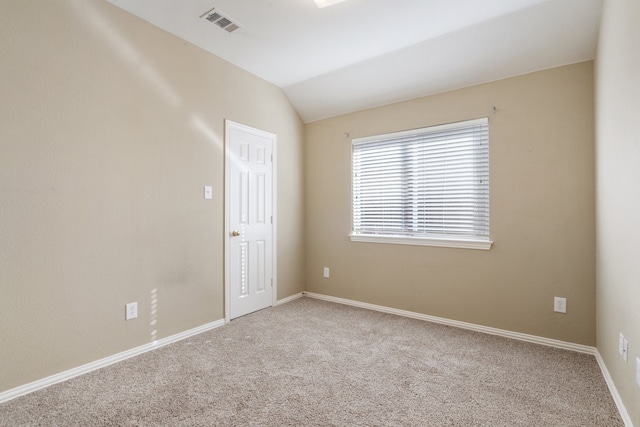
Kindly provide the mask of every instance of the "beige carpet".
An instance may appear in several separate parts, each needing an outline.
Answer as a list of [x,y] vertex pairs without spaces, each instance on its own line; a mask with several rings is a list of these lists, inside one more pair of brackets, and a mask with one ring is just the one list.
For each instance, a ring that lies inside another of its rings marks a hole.
[[303,298],[281,306],[264,310],[233,321],[228,325],[8,402],[0,406],[0,425],[5,426],[555,426],[624,426],[593,356],[556,349],[307,298]]

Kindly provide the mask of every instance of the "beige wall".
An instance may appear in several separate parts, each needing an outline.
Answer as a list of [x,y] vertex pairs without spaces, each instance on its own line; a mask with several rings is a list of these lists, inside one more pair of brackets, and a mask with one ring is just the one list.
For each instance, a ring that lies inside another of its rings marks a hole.
[[[597,326],[597,345],[634,424],[640,427],[640,386],[635,382],[636,370],[636,358],[640,358],[640,136],[640,3],[636,0],[606,0],[604,6],[597,58],[596,76],[597,98],[596,108],[597,126],[596,150],[597,154]],[[618,338],[620,332],[629,340],[629,355],[626,364],[618,352]]]
[[[587,345],[595,345],[595,279],[593,62],[585,62],[310,123],[305,126],[307,287],[308,291]],[[490,116],[490,169],[491,237],[495,243],[490,251],[351,242],[348,237],[350,229],[350,141],[345,132],[352,138],[474,118]],[[568,298],[568,314],[553,313],[553,296]],[[330,279],[322,278],[323,267],[330,267]],[[490,113],[494,104],[498,112]]]
[[[223,318],[223,150],[224,118],[233,120],[278,134],[279,299],[304,290],[302,122],[280,89],[225,62],[113,6],[98,0],[40,1],[1,1],[0,6],[0,379],[0,392],[8,389]],[[124,322],[124,303],[138,300],[140,318]],[[213,185],[214,200],[203,200],[203,185]],[[152,297],[157,296],[157,313],[151,313]]]

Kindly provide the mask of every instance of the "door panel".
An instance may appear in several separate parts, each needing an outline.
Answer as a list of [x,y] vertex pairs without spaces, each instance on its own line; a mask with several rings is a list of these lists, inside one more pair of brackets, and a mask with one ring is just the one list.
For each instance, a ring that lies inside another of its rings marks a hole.
[[227,235],[229,318],[232,319],[272,305],[273,299],[272,279],[273,275],[273,171],[272,154],[275,135],[270,134],[244,127],[227,126],[228,169],[228,214]]

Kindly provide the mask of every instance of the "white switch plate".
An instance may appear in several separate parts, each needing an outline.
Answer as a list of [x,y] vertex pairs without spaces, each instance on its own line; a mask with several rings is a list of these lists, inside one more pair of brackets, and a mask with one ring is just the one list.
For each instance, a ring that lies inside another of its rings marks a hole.
[[557,312],[562,313],[566,313],[566,298],[558,297],[554,297],[554,311]]
[[207,199],[212,199],[212,186],[204,186],[204,198]]
[[324,278],[329,278],[330,272],[329,268],[328,267],[324,267]]
[[640,358],[636,358],[636,381],[638,385],[639,387],[640,385]]
[[126,314],[125,318],[126,320],[130,320],[138,317],[137,304],[137,302],[132,302],[134,303],[130,303],[126,304]]
[[618,350],[620,355],[623,355],[624,347],[624,337],[622,333],[620,333],[619,336],[619,344],[618,342],[619,347]]
[[627,339],[624,339],[623,346],[623,353],[622,353],[624,361],[627,362],[628,358],[628,343]]

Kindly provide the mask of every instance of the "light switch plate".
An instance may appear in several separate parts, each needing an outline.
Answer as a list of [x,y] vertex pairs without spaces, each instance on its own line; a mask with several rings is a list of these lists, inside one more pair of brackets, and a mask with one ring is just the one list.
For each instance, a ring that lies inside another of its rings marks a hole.
[[638,386],[640,386],[640,358],[636,358],[636,381]]
[[212,186],[204,186],[204,198],[207,199],[212,199]]

